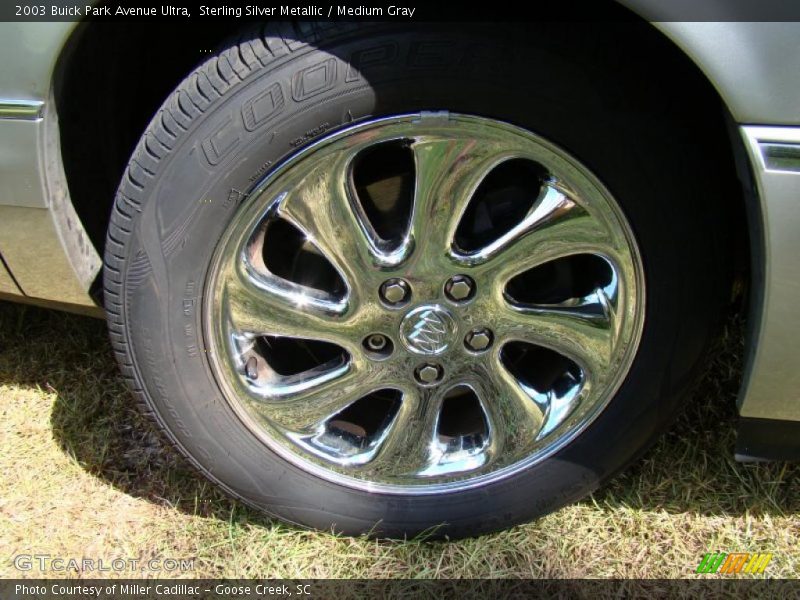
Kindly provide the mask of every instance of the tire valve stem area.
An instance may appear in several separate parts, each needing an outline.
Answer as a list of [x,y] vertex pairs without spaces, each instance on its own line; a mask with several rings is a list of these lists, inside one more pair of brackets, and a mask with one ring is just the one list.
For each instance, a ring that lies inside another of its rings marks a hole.
[[379,333],[374,333],[367,336],[362,343],[364,349],[368,357],[374,360],[384,359],[390,356],[394,350],[394,345],[389,337]]
[[256,356],[251,356],[247,360],[245,364],[245,373],[247,377],[251,380],[256,380],[258,377],[258,360]]

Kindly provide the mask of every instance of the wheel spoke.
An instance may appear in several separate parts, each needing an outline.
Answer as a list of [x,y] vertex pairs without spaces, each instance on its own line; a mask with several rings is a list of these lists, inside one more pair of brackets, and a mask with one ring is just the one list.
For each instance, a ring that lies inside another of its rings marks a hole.
[[493,141],[484,142],[471,138],[425,137],[417,140],[412,144],[416,171],[416,183],[409,235],[412,242],[410,246],[415,264],[430,261],[436,265],[450,254],[456,229],[469,202],[480,183],[495,166],[510,156],[508,147],[500,145]]
[[373,475],[402,474],[410,480],[434,461],[433,449],[436,442],[436,429],[444,395],[439,388],[421,388],[404,392],[401,405],[388,433],[382,443],[375,457],[365,468]]
[[490,444],[488,450],[492,461],[500,457],[506,458],[521,455],[529,448],[544,425],[547,407],[540,398],[533,398],[505,368],[498,358],[489,358],[492,364],[481,369],[481,377],[473,384],[489,421],[490,435]]
[[376,268],[387,262],[388,258],[379,251],[376,240],[371,235],[371,227],[367,226],[349,191],[347,168],[348,161],[340,156],[335,155],[325,157],[301,178],[288,184],[293,186],[280,201],[276,209],[278,215],[290,222],[304,234],[334,266],[343,276],[351,291],[358,291],[360,281]]
[[496,326],[502,333],[503,341],[520,341],[550,348],[575,362],[590,378],[601,377],[607,373],[614,355],[615,331],[615,320],[612,312],[599,312],[595,303],[571,308],[536,306],[538,307],[510,307],[497,317]]
[[475,266],[483,265],[488,269],[501,272],[504,280],[516,274],[560,257],[586,252],[615,253],[612,240],[605,226],[574,200],[569,192],[549,181],[544,185],[540,194],[528,213],[518,224],[494,241],[478,251],[458,258]]
[[274,335],[326,341],[338,344],[347,348],[352,345],[350,332],[353,320],[346,317],[348,310],[347,303],[332,298],[326,294],[268,274],[257,273],[245,263],[241,262],[229,268],[221,301],[235,328],[240,332],[258,335]]
[[305,433],[315,431],[328,419],[368,393],[368,387],[370,380],[370,369],[365,365],[356,366],[351,362],[332,366],[323,366],[312,371],[289,377],[278,377],[257,387],[253,391],[262,398],[256,402],[256,409],[265,417],[273,422],[280,428],[288,432]]

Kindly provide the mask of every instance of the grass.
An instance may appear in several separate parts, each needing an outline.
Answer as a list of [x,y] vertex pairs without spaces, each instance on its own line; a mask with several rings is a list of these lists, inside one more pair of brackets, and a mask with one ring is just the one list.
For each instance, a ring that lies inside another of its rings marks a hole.
[[0,577],[47,576],[35,570],[20,574],[10,560],[18,554],[44,554],[64,558],[178,558],[194,560],[191,571],[151,571],[148,576],[185,577],[329,578],[672,577],[691,577],[703,553],[711,551],[774,552],[767,577],[800,577],[800,464],[738,464],[732,460],[735,422],[734,400],[741,375],[741,324],[732,319],[709,362],[707,372],[674,426],[638,463],[586,500],[532,523],[498,534],[455,542],[378,541],[305,531],[273,521],[228,498],[192,472],[137,413],[117,371],[102,321],[0,302]]

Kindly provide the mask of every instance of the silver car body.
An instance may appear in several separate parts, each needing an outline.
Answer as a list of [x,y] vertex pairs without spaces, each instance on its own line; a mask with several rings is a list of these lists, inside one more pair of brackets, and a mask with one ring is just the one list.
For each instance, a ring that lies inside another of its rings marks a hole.
[[[800,249],[800,132],[800,24],[747,22],[661,22],[652,24],[695,62],[718,92],[737,125],[756,192],[748,201],[753,295],[748,320],[750,331],[746,369],[738,407],[742,417],[800,422],[800,353],[796,342],[800,337],[800,317],[794,307],[800,303],[800,263],[796,254]],[[58,118],[52,96],[54,68],[76,23],[0,23],[0,52],[15,59],[0,62],[0,256],[0,296],[56,305],[93,314],[102,314],[89,292],[102,264],[73,208],[61,159]],[[652,21],[648,8],[657,8],[654,0],[627,0],[622,2]]]

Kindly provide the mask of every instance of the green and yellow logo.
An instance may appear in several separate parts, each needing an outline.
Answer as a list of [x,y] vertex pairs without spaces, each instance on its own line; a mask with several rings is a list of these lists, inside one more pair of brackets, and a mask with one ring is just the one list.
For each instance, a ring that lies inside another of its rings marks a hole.
[[695,573],[706,574],[716,573],[730,575],[742,573],[753,574],[763,573],[773,557],[773,553],[707,553],[703,557]]

